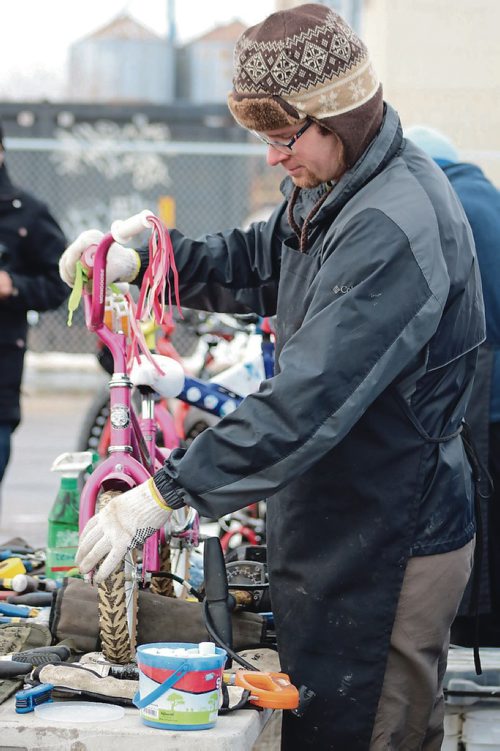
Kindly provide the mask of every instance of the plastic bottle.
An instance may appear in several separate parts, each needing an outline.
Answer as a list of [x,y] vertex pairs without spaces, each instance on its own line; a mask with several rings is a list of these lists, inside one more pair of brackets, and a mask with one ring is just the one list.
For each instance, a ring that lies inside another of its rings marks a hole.
[[59,489],[48,518],[48,536],[46,562],[46,576],[53,579],[62,577],[75,568],[75,557],[77,549],[79,536],[79,507],[80,487],[79,476],[92,465],[93,456],[91,452],[62,453],[53,463],[50,471],[56,471],[61,473]]

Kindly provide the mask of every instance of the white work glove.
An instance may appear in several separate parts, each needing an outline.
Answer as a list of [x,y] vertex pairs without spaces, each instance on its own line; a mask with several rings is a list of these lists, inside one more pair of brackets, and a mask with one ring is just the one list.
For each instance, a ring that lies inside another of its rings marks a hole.
[[[140,259],[138,253],[134,250],[114,242],[111,246],[107,255],[106,272],[106,280],[108,285],[114,282],[130,282],[135,279],[140,269]],[[96,229],[83,231],[74,242],[69,245],[60,258],[59,267],[60,276],[66,284],[73,288],[75,279],[76,265],[87,248],[100,242],[104,234]]]
[[128,550],[139,546],[158,529],[167,523],[172,511],[160,494],[152,478],[136,487],[110,500],[102,510],[90,519],[83,531],[75,560],[82,574],[89,573],[104,558],[93,581],[99,583],[108,577],[122,562]]

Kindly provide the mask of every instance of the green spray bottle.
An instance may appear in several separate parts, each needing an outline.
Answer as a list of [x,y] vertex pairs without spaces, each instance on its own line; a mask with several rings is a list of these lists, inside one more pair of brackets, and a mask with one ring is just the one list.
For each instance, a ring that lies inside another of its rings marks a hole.
[[48,537],[46,559],[46,576],[52,578],[61,578],[68,575],[71,570],[75,568],[75,557],[78,544],[79,532],[79,514],[80,480],[82,473],[92,467],[94,455],[88,452],[67,452],[60,455],[55,459],[51,467],[51,471],[60,473],[60,485],[48,518]]

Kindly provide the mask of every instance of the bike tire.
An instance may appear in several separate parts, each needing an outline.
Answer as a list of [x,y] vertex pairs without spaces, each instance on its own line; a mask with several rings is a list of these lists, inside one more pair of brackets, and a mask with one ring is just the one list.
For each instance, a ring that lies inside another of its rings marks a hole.
[[190,407],[186,414],[183,427],[185,437],[183,442],[186,448],[192,443],[194,439],[206,429],[218,423],[221,419],[196,407]]
[[104,456],[100,450],[100,444],[101,438],[109,417],[109,389],[107,385],[99,390],[92,401],[88,409],[80,430],[78,438],[76,451],[92,451]]
[[[152,593],[168,597],[175,597],[174,586],[174,582],[170,579],[166,577],[153,577],[151,581],[150,590]],[[170,545],[166,542],[161,546],[160,557],[160,571],[163,572],[171,573],[172,569],[171,560],[171,554]]]
[[[117,569],[98,586],[98,597],[99,629],[101,644],[101,649],[108,661],[120,664],[126,664],[132,661],[135,656],[137,633],[138,599],[138,578],[136,574],[136,551],[132,550],[128,552],[124,560]],[[114,497],[122,493],[111,490],[101,494],[98,503],[99,510]]]

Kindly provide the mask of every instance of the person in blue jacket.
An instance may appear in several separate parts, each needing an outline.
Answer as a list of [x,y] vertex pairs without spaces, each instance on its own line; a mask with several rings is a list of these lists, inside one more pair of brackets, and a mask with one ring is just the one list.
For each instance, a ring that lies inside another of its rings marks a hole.
[[[442,169],[459,198],[472,229],[481,274],[486,322],[486,340],[480,348],[474,386],[466,417],[472,431],[472,435],[483,464],[488,470],[493,486],[491,491],[486,482],[482,484],[483,549],[479,601],[479,645],[500,647],[500,508],[500,235],[500,192],[477,165],[462,161],[456,147],[446,135],[430,127],[416,125],[405,130],[405,136],[426,152]],[[452,638],[457,644],[471,645],[474,639],[474,618],[469,614],[470,592],[467,592],[452,630]]]

